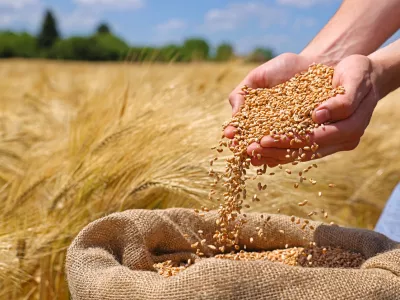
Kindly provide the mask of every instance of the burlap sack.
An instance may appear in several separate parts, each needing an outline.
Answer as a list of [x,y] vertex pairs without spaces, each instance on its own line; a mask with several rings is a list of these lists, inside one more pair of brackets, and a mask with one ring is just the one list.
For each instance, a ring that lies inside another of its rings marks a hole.
[[[170,209],[166,210],[134,210],[113,214],[93,222],[81,231],[68,250],[66,266],[68,283],[73,299],[89,300],[128,299],[289,299],[297,300],[302,299],[400,299],[400,245],[380,234],[366,230],[345,228],[314,222],[310,223],[316,227],[316,231],[308,231],[306,235],[285,216],[272,215],[271,219],[264,228],[267,239],[255,238],[250,250],[283,248],[287,243],[291,246],[304,246],[313,240],[320,246],[339,246],[363,253],[368,259],[360,269],[339,269],[294,267],[267,261],[255,261],[251,262],[220,260],[213,258],[203,260],[175,276],[166,279],[154,271],[152,264],[170,259],[182,259],[195,258],[191,244],[201,239],[196,232],[201,228],[206,234],[209,241],[215,229],[215,213],[206,214],[205,218],[200,217],[191,210],[181,209]],[[240,243],[248,243],[249,237],[254,235],[254,227],[263,225],[265,218],[261,219],[259,214],[249,214],[249,223],[245,226]],[[210,249],[203,249],[207,255],[211,255]],[[280,229],[284,230],[285,234],[279,233]],[[185,232],[190,238],[184,237]]]

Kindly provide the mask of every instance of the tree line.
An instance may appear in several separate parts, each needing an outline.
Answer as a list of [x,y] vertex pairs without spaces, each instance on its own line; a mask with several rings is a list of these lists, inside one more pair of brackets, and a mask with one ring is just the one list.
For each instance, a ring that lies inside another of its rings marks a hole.
[[[235,58],[235,54],[232,45],[225,43],[218,46],[214,54],[211,54],[210,47],[206,40],[199,38],[191,38],[187,39],[180,45],[173,44],[160,47],[144,47],[130,46],[122,39],[111,32],[110,28],[107,24],[103,23],[98,26],[93,34],[89,36],[74,36],[66,38],[62,38],[59,32],[56,19],[50,10],[47,10],[44,17],[39,34],[37,36],[24,32],[20,33],[9,31],[0,31],[0,58],[12,58],[16,57],[25,58],[40,58],[70,60],[99,61],[115,61],[124,60],[138,62],[148,61],[157,62],[168,62],[173,61],[180,62],[203,61],[207,60],[218,61],[228,61]],[[263,62],[271,59],[274,55],[272,50],[268,48],[257,48],[245,58],[250,62]]]

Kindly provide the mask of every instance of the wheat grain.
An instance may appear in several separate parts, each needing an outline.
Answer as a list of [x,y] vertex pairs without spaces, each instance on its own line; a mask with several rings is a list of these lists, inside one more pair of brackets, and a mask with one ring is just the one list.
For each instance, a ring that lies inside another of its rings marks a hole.
[[[247,252],[243,250],[236,253],[219,254],[215,255],[215,259],[220,259],[238,261],[251,261],[266,260],[278,263],[282,263],[289,266],[313,267],[336,268],[359,268],[365,260],[364,256],[362,254],[338,248],[330,247],[318,247],[312,243],[308,248],[298,247],[289,248],[289,244],[286,244],[284,249],[278,249],[270,251],[254,252]],[[168,260],[166,262],[154,264],[153,267],[157,270],[159,274],[168,277],[174,276],[188,268],[192,265],[190,260],[186,263],[179,263]],[[250,243],[253,243],[253,238],[250,238]],[[215,250],[215,246],[212,246],[211,249]],[[200,260],[208,259],[206,257]]]

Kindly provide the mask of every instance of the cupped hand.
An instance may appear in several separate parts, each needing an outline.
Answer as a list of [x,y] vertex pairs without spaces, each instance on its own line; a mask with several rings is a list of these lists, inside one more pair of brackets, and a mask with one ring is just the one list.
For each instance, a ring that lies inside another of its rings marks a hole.
[[[313,63],[313,58],[301,56],[296,54],[289,53],[285,53],[263,64],[249,72],[242,82],[232,91],[229,97],[229,101],[232,107],[232,115],[234,115],[240,110],[240,106],[244,103],[244,93],[242,89],[245,85],[251,88],[269,88],[284,82],[288,80],[295,75],[300,72],[308,69],[309,65]],[[233,126],[229,126],[225,129],[224,133],[227,138],[232,139],[235,134],[235,129]]]
[[[320,124],[327,123],[327,125],[318,127],[311,136],[311,142],[319,145],[318,151],[322,157],[338,152],[352,150],[356,148],[369,123],[376,104],[380,98],[376,88],[377,74],[376,68],[368,57],[359,55],[353,55],[344,59],[335,66],[333,81],[335,87],[340,85],[345,88],[345,93],[329,99],[320,105],[313,113],[313,121]],[[270,87],[287,80],[295,74],[305,70],[313,63],[312,59],[290,54],[278,57],[252,71],[231,95],[230,100],[234,114],[239,111],[240,105],[244,102],[243,94],[240,89],[245,84],[251,87],[258,88]],[[295,143],[292,147],[287,139],[276,142],[272,137],[266,136],[261,139],[260,144],[251,144],[248,148],[248,154],[261,154],[261,160],[253,156],[252,164],[256,166],[266,164],[271,167],[290,162],[291,159],[286,158],[288,148],[295,150],[307,144]],[[224,135],[229,138],[234,138],[234,127],[227,127]],[[311,160],[311,153],[302,160]]]

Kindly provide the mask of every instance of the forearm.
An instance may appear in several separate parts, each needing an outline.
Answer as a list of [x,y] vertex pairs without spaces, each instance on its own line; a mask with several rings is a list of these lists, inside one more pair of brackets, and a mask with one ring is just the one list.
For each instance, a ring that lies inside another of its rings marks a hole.
[[386,0],[382,1],[372,0],[344,0],[341,6],[337,12],[328,23],[302,52],[301,54],[318,58],[322,62],[329,64],[335,64],[345,57],[354,54],[368,55],[377,49],[392,35],[400,28],[400,0]]
[[400,87],[400,39],[395,42],[369,55],[374,67],[377,71],[377,87],[380,99],[396,89]]

